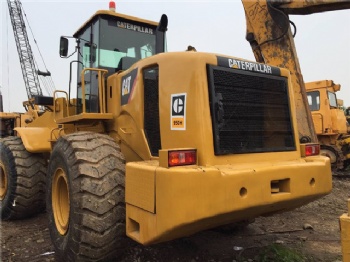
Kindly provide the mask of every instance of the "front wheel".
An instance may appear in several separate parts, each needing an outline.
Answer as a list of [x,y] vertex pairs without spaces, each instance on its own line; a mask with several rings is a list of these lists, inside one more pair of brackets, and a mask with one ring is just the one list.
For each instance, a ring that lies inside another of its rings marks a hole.
[[116,256],[125,235],[125,204],[124,200],[125,184],[124,180],[125,166],[125,160],[117,144],[109,136],[88,132],[80,132],[58,138],[51,155],[48,171],[47,209],[49,218],[49,228],[52,241],[55,247],[56,253],[62,261],[109,261]]

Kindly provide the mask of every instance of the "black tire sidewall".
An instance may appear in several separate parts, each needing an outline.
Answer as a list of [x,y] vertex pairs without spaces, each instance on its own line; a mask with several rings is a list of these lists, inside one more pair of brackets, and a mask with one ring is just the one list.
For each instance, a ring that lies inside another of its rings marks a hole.
[[[64,261],[74,261],[74,254],[71,253],[69,247],[73,245],[71,235],[75,235],[74,228],[69,226],[65,235],[61,235],[58,231],[56,226],[55,221],[52,204],[52,184],[54,175],[57,168],[62,168],[65,173],[67,177],[68,189],[70,200],[70,205],[72,205],[72,194],[71,177],[69,167],[68,169],[69,164],[64,156],[65,153],[62,147],[62,144],[57,144],[53,151],[51,155],[48,171],[47,191],[46,200],[47,212],[48,214],[49,230],[51,237],[52,242],[55,247],[56,251],[56,255]],[[70,207],[69,212],[69,225],[71,225],[72,213],[72,207]]]
[[0,154],[1,160],[4,166],[6,178],[7,178],[7,190],[6,194],[4,198],[1,202],[0,208],[1,218],[2,220],[6,220],[11,219],[12,211],[9,206],[13,205],[13,203],[15,196],[17,181],[17,172],[15,166],[15,160],[11,151],[1,140],[0,145]]

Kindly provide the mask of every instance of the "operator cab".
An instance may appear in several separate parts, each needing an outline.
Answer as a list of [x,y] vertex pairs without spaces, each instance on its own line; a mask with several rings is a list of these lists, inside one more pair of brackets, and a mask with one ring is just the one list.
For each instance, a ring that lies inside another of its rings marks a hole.
[[[163,15],[160,23],[155,22],[126,15],[107,10],[99,10],[73,35],[77,42],[76,50],[78,55],[77,77],[77,114],[82,113],[82,100],[85,99],[85,112],[90,113],[96,113],[100,112],[99,105],[99,98],[98,71],[86,70],[88,68],[104,69],[108,71],[106,77],[122,70],[126,70],[139,60],[165,51],[165,34],[166,28],[160,26],[162,19],[167,23],[166,15]],[[68,41],[65,37],[61,37],[60,50],[61,57],[67,57]],[[82,74],[83,70],[85,89],[85,94],[82,98]]]

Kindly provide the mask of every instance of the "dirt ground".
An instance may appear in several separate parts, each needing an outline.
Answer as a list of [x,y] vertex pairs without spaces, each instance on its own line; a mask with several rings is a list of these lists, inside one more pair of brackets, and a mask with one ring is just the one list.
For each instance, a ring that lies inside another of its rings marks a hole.
[[[262,253],[274,246],[280,245],[301,254],[305,261],[342,262],[339,223],[339,216],[347,212],[347,200],[350,196],[350,172],[339,176],[334,176],[332,193],[321,199],[293,211],[268,217],[257,218],[255,222],[246,227],[228,231],[213,229],[188,237],[148,247],[144,247],[131,241],[124,253],[115,261],[128,262],[179,261],[194,262],[198,261],[217,262],[262,261]],[[26,220],[12,221],[2,221],[0,225],[1,239],[1,261],[56,261],[53,247],[51,243],[45,214],[41,214],[35,217]],[[282,261],[282,259],[271,257],[263,261]],[[297,261],[291,259],[286,261]]]

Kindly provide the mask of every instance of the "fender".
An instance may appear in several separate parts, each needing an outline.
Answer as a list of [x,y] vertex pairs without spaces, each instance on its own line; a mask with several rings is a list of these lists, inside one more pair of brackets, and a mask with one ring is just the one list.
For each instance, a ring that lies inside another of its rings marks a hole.
[[18,134],[21,138],[24,145],[24,146],[28,152],[35,153],[51,152],[51,142],[50,144],[51,137],[51,129],[43,127],[18,127],[14,129],[14,130],[18,132]]

